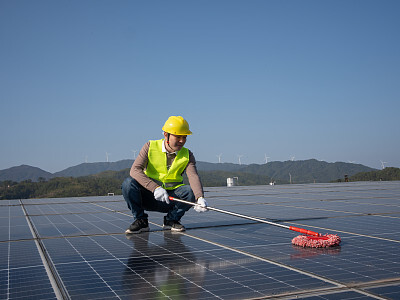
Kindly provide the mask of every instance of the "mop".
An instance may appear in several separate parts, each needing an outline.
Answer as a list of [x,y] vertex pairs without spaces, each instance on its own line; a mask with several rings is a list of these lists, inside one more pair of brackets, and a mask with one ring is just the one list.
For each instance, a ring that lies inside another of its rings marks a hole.
[[[334,234],[322,234],[309,230],[292,226],[289,226],[269,221],[228,211],[208,206],[207,207],[208,210],[214,211],[247,219],[283,228],[302,233],[302,234],[292,239],[292,244],[303,247],[322,248],[331,247],[336,246],[340,244],[341,240],[339,236]],[[197,205],[194,203],[172,197],[168,197],[171,201],[175,201],[191,205]]]

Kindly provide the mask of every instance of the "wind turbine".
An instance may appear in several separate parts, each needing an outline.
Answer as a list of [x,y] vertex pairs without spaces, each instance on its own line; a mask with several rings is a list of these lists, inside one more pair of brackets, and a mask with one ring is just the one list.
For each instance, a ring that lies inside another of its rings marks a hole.
[[380,159],[382,170],[385,168],[384,164],[388,162],[384,162],[381,160]]
[[137,150],[131,150],[134,154],[134,159],[136,159],[136,154]]
[[85,163],[88,163],[88,156],[86,154],[85,159]]
[[266,155],[268,154],[265,154],[265,164],[269,163],[268,162],[268,158],[271,158]]
[[106,161],[109,162],[109,155],[111,155],[111,153],[106,152]]
[[290,159],[292,161],[296,160],[295,159],[295,156],[291,156]]
[[220,155],[216,155],[218,158],[218,163],[221,163],[221,159],[222,153],[218,154]]
[[243,157],[243,155],[236,155],[238,156],[239,164],[240,166],[241,164],[241,157]]

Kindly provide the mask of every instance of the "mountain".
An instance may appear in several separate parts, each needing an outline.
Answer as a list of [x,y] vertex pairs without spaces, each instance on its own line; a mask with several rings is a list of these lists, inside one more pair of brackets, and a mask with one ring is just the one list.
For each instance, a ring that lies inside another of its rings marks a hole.
[[127,160],[123,160],[115,162],[107,162],[87,163],[83,163],[76,166],[70,167],[61,171],[54,173],[52,177],[75,177],[86,176],[95,174],[106,171],[119,171],[128,168],[132,167],[133,160],[125,159]]
[[207,162],[197,161],[196,164],[198,171],[227,171],[225,172],[237,171],[243,168],[243,165],[236,164],[230,163],[211,163]]
[[4,181],[8,180],[18,182],[28,180],[37,181],[41,178],[48,180],[49,179],[53,176],[50,172],[47,172],[39,168],[27,165],[23,165],[19,166],[13,167],[3,170],[0,170],[0,181]]
[[8,180],[19,182],[27,180],[38,181],[42,178],[47,180],[56,177],[77,177],[93,175],[99,173],[107,171],[118,171],[132,167],[133,160],[125,159],[127,160],[120,160],[122,161],[111,162],[83,163],[63,170],[55,173],[51,173],[43,170],[39,168],[27,165],[23,165],[14,167],[8,169],[0,170],[0,182]]
[[287,182],[291,179],[292,183],[308,183],[317,182],[315,183],[330,182],[339,179],[343,180],[345,175],[351,176],[361,172],[368,172],[377,170],[360,164],[347,163],[341,162],[330,163],[313,159],[308,160],[290,161],[281,162],[275,161],[260,165],[254,164],[248,165],[238,170],[247,173],[256,174],[270,177],[273,180],[283,180]]

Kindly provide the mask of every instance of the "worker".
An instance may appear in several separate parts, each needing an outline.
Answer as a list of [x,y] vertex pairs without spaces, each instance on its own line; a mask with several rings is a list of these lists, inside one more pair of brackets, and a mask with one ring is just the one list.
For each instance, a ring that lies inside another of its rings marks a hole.
[[[154,140],[148,141],[141,149],[130,170],[130,176],[123,181],[122,188],[122,193],[127,204],[133,215],[134,221],[126,231],[127,234],[144,232],[149,230],[148,221],[148,216],[144,211],[155,211],[165,213],[163,224],[163,228],[178,232],[184,231],[185,227],[180,222],[181,218],[192,206],[192,205],[170,200],[170,196],[194,203],[194,209],[198,212],[204,212],[208,210],[201,181],[197,172],[195,158],[192,152],[188,149],[184,147],[188,135],[193,134],[189,129],[189,123],[181,116],[170,116],[162,128],[164,139]],[[185,171],[189,181],[189,185],[183,184],[183,179],[182,175]]]

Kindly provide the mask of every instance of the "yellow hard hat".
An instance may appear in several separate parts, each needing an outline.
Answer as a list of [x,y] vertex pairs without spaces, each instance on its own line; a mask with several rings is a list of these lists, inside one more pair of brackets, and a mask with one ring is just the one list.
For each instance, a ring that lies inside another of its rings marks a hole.
[[163,126],[162,130],[165,132],[176,135],[191,135],[192,133],[189,129],[189,125],[188,123],[183,117],[179,116],[170,116]]

